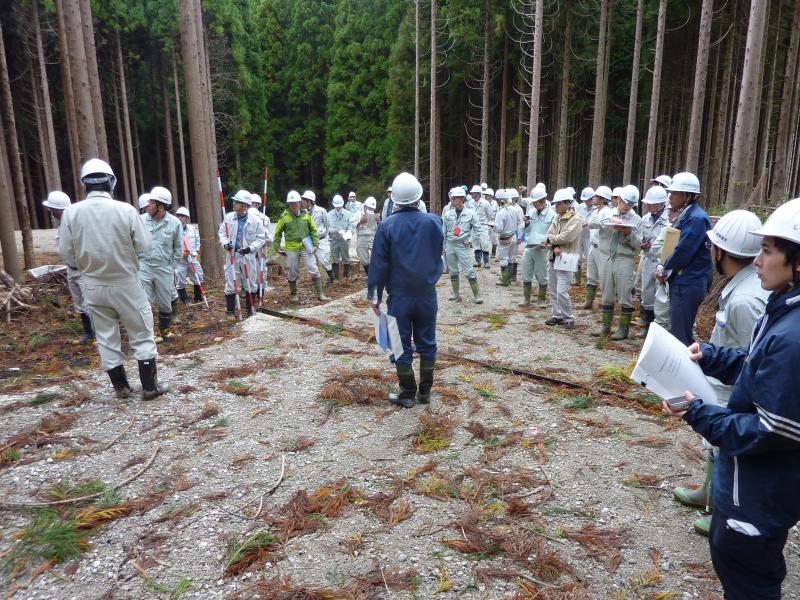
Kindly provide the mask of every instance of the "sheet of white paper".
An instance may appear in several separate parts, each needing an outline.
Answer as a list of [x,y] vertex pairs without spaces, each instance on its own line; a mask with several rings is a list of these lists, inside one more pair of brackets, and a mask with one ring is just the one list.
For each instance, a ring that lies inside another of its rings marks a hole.
[[553,266],[554,269],[559,270],[573,272],[577,272],[578,262],[578,253],[569,253],[561,252],[555,259]]
[[27,272],[33,277],[38,279],[52,273],[63,271],[67,269],[67,265],[45,265],[30,269]]
[[707,402],[717,403],[716,394],[697,363],[691,360],[685,345],[656,323],[651,323],[648,333],[631,377],[635,381],[644,385],[649,390],[663,399],[667,399],[682,396],[686,390]]
[[306,250],[310,253],[313,252],[314,246],[311,238],[310,235],[305,237],[304,237],[302,241],[305,246]]
[[368,309],[368,315],[371,315],[373,320],[376,342],[383,352],[398,357],[404,352],[395,317],[387,315],[382,309],[377,316],[372,309]]
[[353,237],[353,235],[351,231],[347,230],[342,234],[342,238],[346,241],[350,241]]

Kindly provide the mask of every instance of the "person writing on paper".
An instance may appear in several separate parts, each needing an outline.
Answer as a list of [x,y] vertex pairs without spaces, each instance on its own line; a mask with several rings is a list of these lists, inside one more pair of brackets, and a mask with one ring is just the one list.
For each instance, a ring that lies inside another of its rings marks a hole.
[[[403,348],[403,354],[394,357],[400,392],[389,396],[390,403],[411,409],[416,403],[428,403],[433,382],[437,349],[436,340],[436,320],[438,308],[436,284],[442,273],[443,264],[442,257],[444,237],[442,231],[442,220],[437,216],[418,209],[423,190],[416,177],[408,173],[400,173],[392,183],[394,201],[398,207],[392,217],[381,222],[378,226],[374,241],[368,277],[368,298],[376,315],[381,313],[379,308],[384,290],[388,293],[387,306],[389,315],[395,317]],[[420,355],[420,381],[418,389],[412,363],[415,348]]]
[[641,245],[641,219],[632,209],[639,201],[639,191],[634,185],[628,185],[620,190],[620,200],[613,216],[601,224],[598,239],[601,252],[606,258],[606,264],[602,267],[603,279],[602,312],[602,327],[599,333],[592,334],[604,337],[609,336],[614,314],[615,301],[620,304],[620,314],[619,327],[609,338],[613,340],[622,340],[628,337],[632,314],[633,262],[633,256]]
[[800,363],[800,202],[799,197],[779,207],[755,234],[762,237],[761,250],[754,262],[762,287],[771,292],[763,317],[758,320],[749,347],[737,348],[695,343],[688,348],[691,358],[697,362],[705,374],[733,386],[727,408],[708,403],[686,391],[689,409],[673,411],[665,400],[662,411],[668,415],[681,417],[719,451],[712,478],[714,512],[709,535],[711,558],[727,599],[780,599],[782,581],[787,573],[783,552],[789,530],[800,520],[800,404],[798,398],[796,373]]
[[571,255],[575,260],[575,268],[577,264],[577,256],[581,226],[581,218],[572,207],[573,199],[572,194],[567,189],[560,189],[555,192],[553,199],[556,214],[552,220],[545,238],[545,245],[549,250],[549,285],[552,316],[544,322],[548,325],[562,325],[567,329],[571,329],[575,326],[571,300],[569,293],[573,271],[568,268],[567,260]]
[[274,248],[280,248],[282,236],[285,240],[285,248],[283,252],[286,258],[287,279],[290,290],[290,302],[297,302],[297,282],[301,260],[310,276],[319,300],[325,301],[330,299],[324,294],[320,275],[316,262],[315,254],[319,244],[319,240],[315,223],[309,213],[301,211],[301,197],[297,191],[291,190],[287,195],[287,208],[276,223],[274,235]]
[[693,327],[697,312],[710,284],[712,272],[710,245],[705,233],[712,227],[709,218],[698,202],[701,193],[699,179],[692,173],[684,172],[675,175],[668,189],[671,208],[681,211],[674,227],[681,232],[677,245],[664,264],[657,267],[656,276],[660,283],[669,282],[671,333],[686,345],[693,341]]

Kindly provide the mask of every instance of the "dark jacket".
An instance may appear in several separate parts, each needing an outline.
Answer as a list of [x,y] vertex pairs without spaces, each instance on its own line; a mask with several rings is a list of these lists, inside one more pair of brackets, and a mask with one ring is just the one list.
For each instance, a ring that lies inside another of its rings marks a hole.
[[443,271],[442,251],[443,245],[442,220],[439,216],[419,211],[415,203],[414,207],[400,206],[390,219],[383,220],[378,226],[373,244],[368,277],[368,298],[380,302],[385,288],[390,296],[421,297],[435,293],[435,286]]
[[715,377],[725,384],[734,384],[727,409],[694,400],[683,418],[710,443],[719,447],[720,451],[714,471],[712,486],[715,509],[735,519],[753,524],[762,534],[770,536],[785,532],[800,519],[800,393],[796,376],[800,366],[800,289],[779,295],[772,294],[766,308],[765,316],[757,322],[750,348],[724,348],[709,344],[701,344],[703,358],[699,363],[705,374]]
[[706,233],[712,227],[707,214],[696,202],[687,207],[673,226],[681,231],[678,243],[672,253],[667,259],[664,265],[665,269],[673,271],[669,279],[669,283],[688,285],[709,284],[712,273],[712,263],[710,249],[711,244]]

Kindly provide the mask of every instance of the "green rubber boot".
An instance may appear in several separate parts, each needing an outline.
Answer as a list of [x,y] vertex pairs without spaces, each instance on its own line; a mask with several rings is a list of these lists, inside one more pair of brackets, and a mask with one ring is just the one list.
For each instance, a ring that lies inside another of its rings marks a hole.
[[469,282],[471,290],[473,294],[473,302],[476,304],[482,304],[483,300],[480,295],[480,290],[479,285],[477,279],[470,279]]
[[412,364],[401,364],[395,363],[400,390],[400,394],[389,394],[389,402],[393,404],[407,408],[412,408],[415,404],[415,397],[417,390],[417,386]]
[[613,305],[609,306],[604,305],[602,308],[602,326],[600,332],[592,332],[590,335],[594,337],[606,337],[610,334],[611,326],[613,321],[614,311]]
[[611,340],[619,341],[627,338],[629,333],[633,310],[632,307],[622,307],[619,322],[619,327],[610,337]]
[[593,307],[597,289],[597,286],[593,284],[587,284],[586,289],[586,299],[584,303],[579,307],[582,309],[587,309],[591,310]]
[[682,487],[678,487],[674,488],[673,493],[674,498],[680,503],[686,506],[703,509],[709,509],[713,507],[711,492],[711,482],[714,465],[714,461],[710,454],[706,464],[706,471],[703,484],[698,488],[694,490]]
[[327,301],[331,299],[325,295],[323,289],[323,284],[320,278],[318,278],[313,280],[314,287],[317,294],[318,300],[323,301]]
[[523,302],[517,306],[524,307],[529,307],[531,304],[532,282],[523,282],[523,290],[524,298]]
[[537,307],[542,308],[547,307],[547,292],[548,286],[540,284],[538,290],[538,294],[536,302]]
[[451,301],[455,301],[457,302],[461,301],[459,290],[460,283],[458,277],[451,277],[451,284],[453,292],[448,299]]
[[501,280],[495,285],[506,287],[510,286],[511,276],[511,269],[510,265],[505,267],[501,267]]
[[424,404],[430,404],[430,399],[431,389],[433,385],[435,365],[435,359],[431,360],[430,359],[420,358],[420,381],[418,390],[415,399],[417,403]]
[[712,515],[706,515],[696,520],[693,525],[696,533],[705,537],[709,537]]

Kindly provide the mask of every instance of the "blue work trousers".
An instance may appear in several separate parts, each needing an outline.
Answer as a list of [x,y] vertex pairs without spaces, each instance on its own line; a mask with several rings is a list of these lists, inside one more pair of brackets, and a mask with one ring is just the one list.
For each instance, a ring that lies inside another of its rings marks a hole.
[[669,283],[671,334],[687,346],[694,342],[693,328],[698,309],[705,296],[707,288],[706,283],[688,285]]
[[387,301],[388,315],[395,317],[397,321],[398,329],[403,344],[403,354],[394,361],[399,364],[412,364],[415,349],[423,359],[435,360],[437,351],[436,338],[436,322],[438,307],[437,295],[434,289],[430,294],[420,297],[411,297],[390,295]]

